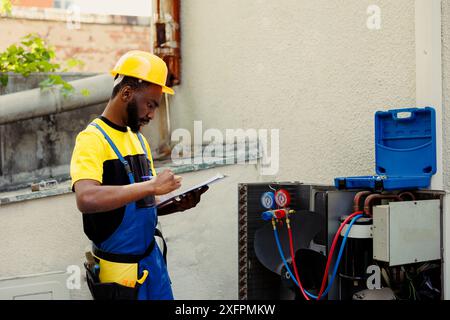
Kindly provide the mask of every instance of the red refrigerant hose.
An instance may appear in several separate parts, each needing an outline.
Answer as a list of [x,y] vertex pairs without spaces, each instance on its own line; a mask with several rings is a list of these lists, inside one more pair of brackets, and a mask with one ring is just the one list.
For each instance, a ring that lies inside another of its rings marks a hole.
[[301,283],[297,268],[295,258],[295,254],[293,249],[294,247],[293,243],[292,230],[291,230],[289,222],[287,222],[287,226],[288,230],[290,245],[290,253],[294,270],[294,273],[297,281],[299,285],[300,290],[306,300],[310,300],[311,299],[307,296]]
[[364,213],[361,211],[357,211],[348,216],[340,226],[333,240],[333,242],[329,252],[326,267],[323,278],[320,291],[319,292],[317,300],[320,300],[321,296],[323,293],[327,282],[328,276],[328,272],[332,259],[334,251],[335,248],[342,230],[349,221],[355,216]]

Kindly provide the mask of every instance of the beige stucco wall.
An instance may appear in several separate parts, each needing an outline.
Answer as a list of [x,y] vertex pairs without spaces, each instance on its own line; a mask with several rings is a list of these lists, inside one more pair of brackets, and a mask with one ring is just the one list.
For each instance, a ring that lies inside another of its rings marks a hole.
[[[63,195],[0,206],[0,273],[1,277],[11,277],[57,271],[66,271],[69,265],[78,265],[81,269],[85,250],[89,247],[89,243],[83,232],[81,216],[76,208],[75,197],[71,194]],[[72,299],[83,299],[90,296],[86,286],[83,281],[81,290],[71,290]]]
[[[172,104],[175,126],[192,129],[193,120],[202,120],[205,128],[280,128],[280,170],[278,178],[325,183],[332,183],[333,177],[344,175],[366,175],[374,172],[373,113],[379,109],[415,107],[415,57],[414,2],[410,0],[382,0],[374,2],[370,0],[288,0],[283,2],[258,0],[193,0],[182,4],[182,25],[183,79]],[[368,5],[380,5],[382,19],[381,30],[369,30],[366,25]]]

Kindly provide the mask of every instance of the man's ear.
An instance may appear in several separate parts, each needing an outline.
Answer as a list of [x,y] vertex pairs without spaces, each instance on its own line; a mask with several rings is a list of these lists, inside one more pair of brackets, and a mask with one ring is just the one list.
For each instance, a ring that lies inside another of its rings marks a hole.
[[126,85],[120,91],[120,100],[121,98],[122,102],[127,103],[130,101],[131,101],[133,94],[133,90],[130,86]]

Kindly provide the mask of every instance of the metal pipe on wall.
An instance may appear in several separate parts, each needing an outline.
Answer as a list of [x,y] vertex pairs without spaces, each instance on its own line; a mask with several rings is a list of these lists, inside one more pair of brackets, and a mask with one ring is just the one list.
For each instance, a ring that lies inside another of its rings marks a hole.
[[[166,84],[171,87],[180,84],[181,80],[181,60],[180,43],[181,39],[180,34],[180,0],[153,0],[152,25],[152,33],[153,39],[152,52],[161,58],[166,62],[169,71]],[[164,105],[160,106],[159,119],[160,135],[159,144],[157,150],[156,158],[165,158],[171,154],[171,129],[170,110],[169,97],[165,93]]]
[[153,20],[152,27],[153,43],[152,47],[153,53],[157,55],[165,61],[168,66],[169,72],[167,83],[168,86],[172,86],[180,84],[181,76],[181,54],[180,45],[181,41],[180,24],[180,0],[153,0]]
[[432,177],[431,188],[435,190],[446,190],[446,196],[444,197],[443,206],[444,215],[442,223],[443,269],[443,285],[444,299],[449,300],[450,296],[450,255],[450,197],[448,188],[444,180],[444,171],[443,144],[446,143],[443,132],[445,109],[443,105],[443,72],[442,68],[443,64],[442,53],[443,42],[442,31],[443,26],[442,19],[442,9],[447,1],[435,0],[415,0],[415,35],[416,57],[416,104],[419,106],[433,106],[436,111],[437,162],[437,173]]
[[[110,98],[113,86],[113,80],[109,73],[95,76],[69,82],[74,88],[74,93],[67,97],[63,97],[59,89],[51,89],[44,91],[38,88],[0,96],[0,125],[9,123],[43,116],[51,114],[60,113],[93,105],[107,102]],[[81,94],[82,89],[88,89],[90,93],[87,97]]]

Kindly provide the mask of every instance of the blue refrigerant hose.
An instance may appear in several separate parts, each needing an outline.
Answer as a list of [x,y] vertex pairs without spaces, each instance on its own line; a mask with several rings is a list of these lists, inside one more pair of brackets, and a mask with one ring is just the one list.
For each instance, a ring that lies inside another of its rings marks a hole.
[[[339,265],[345,246],[348,236],[350,232],[351,228],[355,222],[363,216],[362,214],[356,216],[352,219],[344,236],[335,265],[332,276],[328,285],[325,291],[323,292],[322,297],[326,296],[331,288],[335,278]],[[276,228],[274,230],[274,234],[278,249],[279,253],[288,272],[291,278],[298,287],[300,286],[297,281],[289,267],[284,255]],[[312,294],[305,290],[305,293],[310,297],[314,299],[318,299],[318,296]]]

